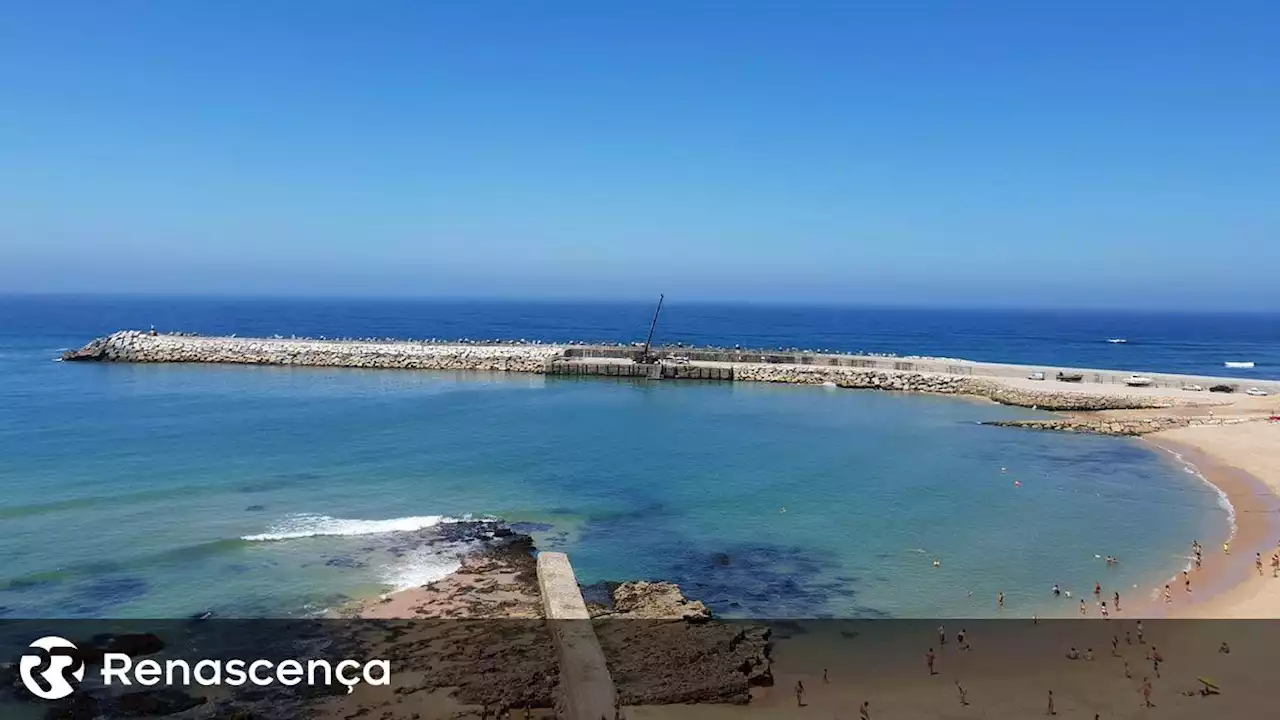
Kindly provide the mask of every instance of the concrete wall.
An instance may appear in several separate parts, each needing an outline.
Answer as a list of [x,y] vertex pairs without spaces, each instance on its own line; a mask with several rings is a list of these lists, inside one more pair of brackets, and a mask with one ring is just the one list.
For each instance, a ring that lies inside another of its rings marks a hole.
[[616,690],[573,570],[566,554],[542,551],[537,557],[537,574],[547,624],[558,658],[560,670],[556,704],[556,717],[568,720],[613,720],[615,714]]

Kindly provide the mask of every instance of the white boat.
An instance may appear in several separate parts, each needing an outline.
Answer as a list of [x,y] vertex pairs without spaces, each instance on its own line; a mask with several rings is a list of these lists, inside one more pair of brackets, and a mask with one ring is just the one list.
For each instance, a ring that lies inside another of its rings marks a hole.
[[1252,361],[1228,361],[1223,363],[1226,368],[1254,368],[1256,364]]
[[1143,387],[1153,385],[1153,379],[1148,377],[1137,375],[1133,375],[1124,380],[1125,384],[1132,387]]
[[1109,338],[1106,342],[1113,344],[1122,344],[1127,343],[1127,339],[1123,338]]

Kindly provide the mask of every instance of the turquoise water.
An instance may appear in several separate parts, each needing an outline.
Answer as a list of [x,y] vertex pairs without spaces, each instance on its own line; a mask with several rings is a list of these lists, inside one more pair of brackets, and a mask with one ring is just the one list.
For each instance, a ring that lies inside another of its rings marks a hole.
[[[0,616],[180,617],[211,609],[223,615],[292,615],[318,612],[353,597],[428,580],[451,568],[457,548],[416,548],[411,531],[447,518],[490,515],[530,524],[543,548],[568,550],[583,582],[644,578],[674,580],[725,614],[779,617],[991,615],[996,592],[1005,591],[1007,612],[1053,614],[1047,591],[1054,582],[1083,595],[1096,579],[1132,598],[1180,566],[1188,541],[1221,542],[1228,520],[1212,490],[1167,459],[1130,440],[982,428],[977,421],[1039,414],[965,400],[798,387],[382,371],[186,366],[126,366],[54,363],[48,340],[10,341],[0,349],[0,547]],[[1096,556],[1108,553],[1124,561],[1110,570]]]

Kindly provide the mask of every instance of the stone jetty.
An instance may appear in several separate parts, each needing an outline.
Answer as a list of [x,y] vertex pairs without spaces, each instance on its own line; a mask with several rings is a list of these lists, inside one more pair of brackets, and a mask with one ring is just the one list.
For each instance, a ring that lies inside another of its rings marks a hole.
[[1268,418],[1260,416],[1252,417],[1216,419],[1212,417],[1167,415],[1148,417],[1073,417],[1043,420],[986,421],[984,425],[1064,432],[1135,437],[1178,428],[1196,426],[1219,426],[1263,421]]
[[[1052,385],[1030,388],[1010,383],[1011,372],[1025,374],[1025,368],[942,359],[866,357],[860,356],[683,349],[663,349],[663,358],[647,363],[634,348],[573,343],[548,345],[531,343],[513,344],[449,343],[388,340],[350,340],[214,337],[121,330],[64,354],[62,360],[140,363],[211,363],[283,366],[507,372],[710,380],[835,386],[843,388],[974,396],[1009,405],[1053,411],[1084,411],[1165,408],[1177,401],[1151,393],[1127,393],[1113,384],[1092,393],[1079,386],[1055,390]],[[1099,373],[1097,382],[1109,381]]]
[[122,330],[61,356],[64,361],[96,361],[142,363],[213,363],[261,365],[397,369],[544,372],[546,362],[563,355],[563,347],[541,345],[499,346],[421,343],[397,341],[363,341],[261,338],[211,337],[185,335],[154,334]]

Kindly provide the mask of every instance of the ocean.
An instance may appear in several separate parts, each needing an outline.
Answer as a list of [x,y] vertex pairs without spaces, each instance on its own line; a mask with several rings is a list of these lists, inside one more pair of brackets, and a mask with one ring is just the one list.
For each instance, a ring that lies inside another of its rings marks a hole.
[[[999,591],[1010,614],[1070,614],[1048,596],[1053,583],[1084,594],[1096,580],[1141,598],[1182,565],[1192,538],[1211,546],[1226,537],[1230,519],[1217,493],[1170,458],[1129,439],[1038,433],[980,426],[982,419],[1037,417],[1041,413],[961,399],[802,387],[431,372],[211,366],[143,366],[53,363],[59,352],[116,329],[148,327],[213,334],[643,341],[653,307],[641,304],[0,296],[0,617],[181,617],[211,611],[227,617],[315,615],[356,598],[427,582],[452,570],[466,546],[419,546],[407,540],[461,518],[498,516],[533,534],[541,548],[568,551],[582,581],[669,579],[725,615],[764,617],[971,617],[991,615]],[[664,342],[863,351],[1155,371],[1227,374],[1223,361],[1255,361],[1242,377],[1280,378],[1280,320],[1275,316],[1128,315],[684,305],[673,300],[664,310],[656,338]]]

